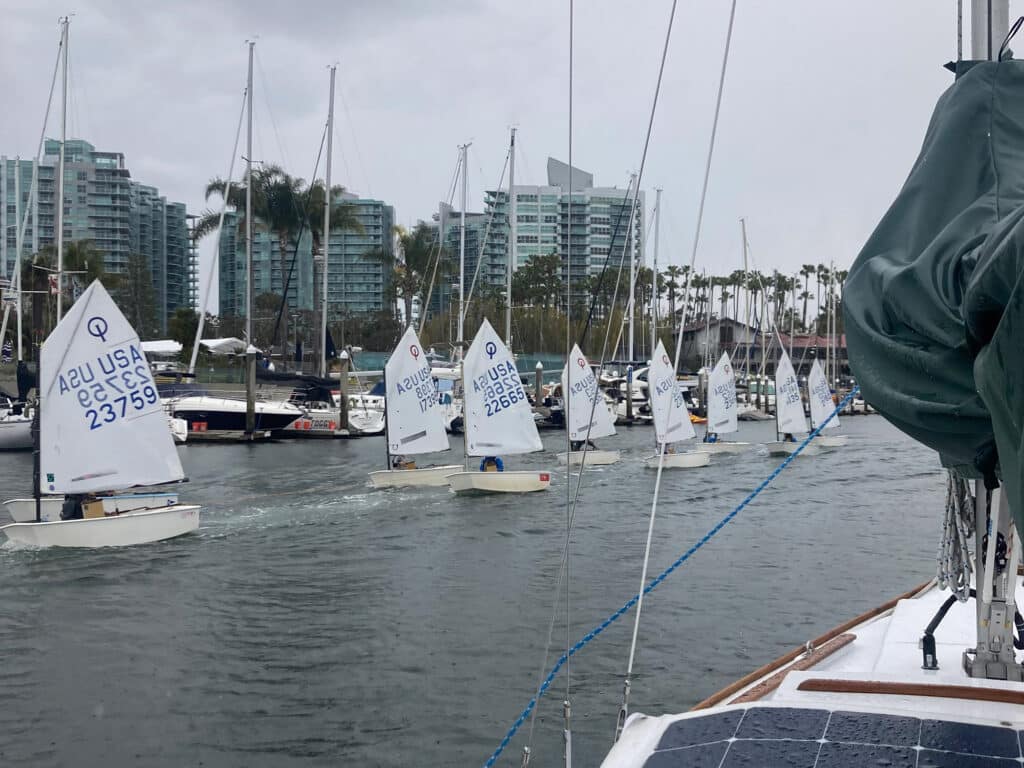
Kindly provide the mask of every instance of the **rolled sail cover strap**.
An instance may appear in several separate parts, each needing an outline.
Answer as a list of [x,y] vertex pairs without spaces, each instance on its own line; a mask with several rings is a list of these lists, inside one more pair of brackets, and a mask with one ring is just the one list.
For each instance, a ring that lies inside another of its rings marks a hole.
[[1024,421],[1024,296],[1020,281],[1024,257],[1024,61],[977,62],[939,98],[919,156],[903,188],[854,263],[844,287],[843,309],[851,367],[868,401],[904,432],[940,452],[943,463],[972,478],[995,473],[1003,480],[1019,530],[1024,530],[1024,452],[1021,440]]

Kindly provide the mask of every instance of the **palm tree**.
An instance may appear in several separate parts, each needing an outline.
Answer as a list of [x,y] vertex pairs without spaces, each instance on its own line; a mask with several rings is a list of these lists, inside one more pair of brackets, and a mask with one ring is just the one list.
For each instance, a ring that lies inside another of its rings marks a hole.
[[[277,240],[281,265],[281,285],[282,305],[279,310],[280,322],[275,324],[273,342],[280,327],[282,339],[282,356],[287,357],[288,327],[287,295],[291,293],[289,282],[289,249],[296,246],[301,232],[307,229],[312,233],[314,249],[319,249],[323,238],[322,228],[325,200],[324,182],[317,180],[307,188],[303,179],[291,176],[278,165],[263,165],[252,172],[253,231],[264,231],[275,236]],[[332,204],[331,217],[332,229],[346,229],[362,232],[362,227],[355,214],[354,206],[343,202],[334,202],[346,192],[343,187],[333,186],[331,190]],[[245,232],[247,184],[243,183],[231,183],[227,202],[238,214],[237,224],[240,233]],[[193,238],[199,240],[217,229],[220,213],[208,209],[201,214],[193,231]],[[206,186],[206,198],[227,193],[228,182],[216,177]]]
[[[424,222],[419,222],[411,232],[400,226],[393,228],[398,240],[398,254],[386,247],[365,253],[362,257],[385,265],[389,272],[387,283],[389,295],[404,302],[404,323],[411,324],[413,300],[418,296],[423,301],[423,290],[430,279],[434,260],[439,263],[438,272],[442,271],[445,265],[451,262],[437,246],[437,231]],[[421,311],[426,311],[426,307],[422,307]]]
[[805,289],[798,295],[798,299],[802,300],[803,304],[801,319],[801,327],[805,332],[807,329],[807,310],[808,300],[812,297],[809,291]]

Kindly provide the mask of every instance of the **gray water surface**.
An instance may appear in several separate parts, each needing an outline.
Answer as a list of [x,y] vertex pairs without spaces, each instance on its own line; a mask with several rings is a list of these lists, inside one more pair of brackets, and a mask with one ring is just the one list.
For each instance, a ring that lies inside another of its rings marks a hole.
[[[105,551],[0,549],[3,608],[0,612],[0,765],[120,766],[482,765],[533,693],[542,663],[565,527],[566,477],[552,453],[507,459],[508,468],[551,468],[551,490],[529,496],[458,498],[443,490],[372,491],[366,487],[366,471],[384,467],[383,440],[182,447],[179,452],[190,480],[181,499],[204,505],[199,533],[157,545]],[[795,461],[757,500],[645,601],[633,687],[633,711],[679,712],[759,665],[930,576],[942,515],[943,481],[936,456],[875,417],[857,417],[843,423],[852,440],[846,450]],[[572,542],[570,638],[573,642],[636,593],[655,474],[640,463],[651,451],[651,430],[626,427],[601,447],[623,449],[621,464],[586,471]],[[651,575],[668,565],[743,498],[779,462],[753,450],[741,456],[716,457],[709,468],[665,474],[652,554]],[[575,765],[597,765],[611,744],[633,618],[630,613],[572,660],[570,673]],[[533,765],[560,765],[564,672],[540,706],[533,738]],[[0,455],[0,488],[6,499],[30,493],[31,456]],[[547,667],[566,646],[565,607],[561,604]],[[742,424],[739,440],[773,440],[770,424]],[[527,725],[498,764],[518,767]],[[548,451],[564,450],[564,433],[546,434]],[[459,461],[461,442],[443,459]]]

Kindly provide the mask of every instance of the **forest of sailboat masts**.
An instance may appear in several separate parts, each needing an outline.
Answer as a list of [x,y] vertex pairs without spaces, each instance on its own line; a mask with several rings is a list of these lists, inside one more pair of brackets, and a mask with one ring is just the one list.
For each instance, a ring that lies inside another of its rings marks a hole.
[[[672,264],[658,273],[656,302],[652,302],[654,281],[649,266],[637,269],[633,318],[635,345],[632,353],[633,359],[649,359],[652,340],[651,325],[653,309],[658,337],[672,350],[680,327],[694,334],[723,319],[748,326],[750,334],[773,334],[829,337],[842,338],[842,288],[847,270],[821,264],[804,264],[795,274],[737,270],[725,275],[713,275]],[[514,348],[518,351],[558,353],[565,342],[565,293],[560,277],[560,258],[554,254],[533,258],[514,273],[512,284],[512,319]],[[616,293],[616,275],[606,273],[603,279],[596,274],[577,280],[571,316],[576,338],[584,338],[584,352],[592,357],[600,357],[607,326],[612,325],[606,358],[626,359],[630,352],[626,346],[628,277],[623,274]],[[504,290],[494,287],[483,287],[466,310],[466,333],[472,333],[483,317],[500,317],[504,309]],[[439,344],[450,338],[457,307],[453,305],[450,310],[433,316],[425,323],[424,344]],[[589,316],[593,325],[585,335],[582,330]],[[719,337],[718,329],[712,329],[712,336]],[[683,357],[689,353],[684,342]]]

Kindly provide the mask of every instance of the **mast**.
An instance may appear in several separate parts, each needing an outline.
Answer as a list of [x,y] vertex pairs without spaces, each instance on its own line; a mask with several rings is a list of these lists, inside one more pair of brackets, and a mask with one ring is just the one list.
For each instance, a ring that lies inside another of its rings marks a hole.
[[62,88],[61,133],[56,198],[57,214],[56,218],[57,236],[57,287],[56,322],[59,323],[62,317],[63,303],[63,258],[64,236],[63,224],[64,220],[64,189],[65,155],[67,116],[67,105],[68,37],[69,17],[65,16],[62,20]]
[[[630,264],[629,299],[627,304],[629,308],[628,329],[628,360],[630,365],[635,358],[634,338],[635,295],[636,287],[636,260],[634,230],[631,222],[630,230],[627,234],[629,244]],[[636,186],[637,176],[634,172],[631,176],[631,186]],[[632,401],[632,391],[630,382],[629,400]],[[634,196],[638,196],[638,190],[634,189]],[[571,230],[571,219],[569,225]]]
[[[331,184],[334,107],[336,66],[331,65],[330,73],[329,107],[327,125],[327,147],[326,158],[323,239],[322,250],[323,254],[322,273],[321,306],[321,350],[320,373],[321,377],[326,378],[329,372],[327,358],[328,275],[331,207],[332,203]],[[405,318],[406,323],[410,323],[412,318]]]
[[750,309],[751,311],[750,300],[747,239],[745,227],[745,218],[740,218],[742,238],[743,264],[743,287],[745,294],[745,299],[744,336],[746,341],[745,348],[745,356],[744,373],[749,379],[750,371]]
[[246,223],[245,230],[246,252],[246,355],[247,362],[246,375],[246,425],[245,436],[252,441],[255,429],[255,355],[253,341],[253,292],[254,288],[252,247],[253,233],[252,189],[253,75],[254,41],[249,41],[248,46],[248,68],[246,93],[247,113],[246,172]]
[[511,130],[511,137],[509,155],[509,187],[508,200],[509,222],[509,238],[506,275],[506,302],[505,335],[506,346],[512,353],[512,335],[511,330],[512,308],[512,274],[517,267],[516,258],[516,232],[517,228],[516,197],[514,186],[515,156],[515,142],[516,130],[513,126]]
[[1009,0],[971,0],[971,48],[972,58],[976,60],[995,60],[1000,47],[1008,32],[1009,20]]
[[661,198],[662,188],[656,188],[654,235],[654,245],[652,271],[651,327],[651,335],[650,356],[652,360],[657,342],[658,278],[658,261],[659,241]]
[[711,368],[710,313],[711,298],[710,294],[711,284],[707,282],[707,274],[705,269],[702,273],[705,283],[705,311],[706,317],[704,363],[704,368]]
[[16,305],[17,360],[22,362],[23,356],[22,325],[22,290],[20,268],[23,244],[24,228],[21,222],[20,166],[20,157],[15,160],[15,178],[14,182],[15,199],[16,239],[15,245],[16,253],[16,274],[12,276],[10,284],[17,284]]
[[460,145],[461,183],[460,241],[459,246],[460,279],[459,284],[459,309],[457,335],[458,349],[458,357],[461,361],[463,355],[464,330],[465,312],[465,235],[466,231],[465,226],[466,203],[467,153],[468,144]]
[[793,354],[793,338],[795,331],[795,319],[796,297],[796,288],[797,278],[795,274],[792,279],[791,290],[791,300],[792,304],[791,308],[789,355],[792,360]]
[[825,376],[828,380],[828,388],[831,389],[836,382],[833,369],[833,338],[831,338],[831,319],[833,319],[833,301],[831,301],[831,281],[836,270],[836,261],[828,261],[828,282],[825,292]]

